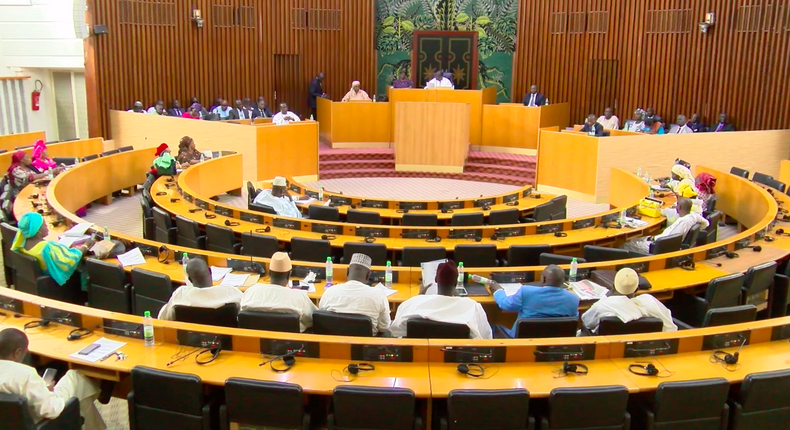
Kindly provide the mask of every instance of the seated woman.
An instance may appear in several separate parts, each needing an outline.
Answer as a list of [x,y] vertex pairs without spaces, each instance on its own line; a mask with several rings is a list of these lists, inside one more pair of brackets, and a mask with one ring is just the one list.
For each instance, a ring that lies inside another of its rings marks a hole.
[[623,131],[636,132],[642,132],[644,125],[644,121],[643,119],[644,115],[644,111],[641,109],[637,109],[633,115],[633,119],[626,122]]
[[179,166],[177,161],[171,154],[168,145],[165,143],[161,143],[157,149],[155,155],[156,157],[152,164],[151,172],[155,178],[165,175],[175,175]]
[[708,203],[715,194],[715,186],[717,181],[716,177],[707,173],[700,173],[695,180],[696,187],[698,190],[697,198],[702,200],[702,210],[704,214],[709,211]]
[[[34,166],[29,155],[22,151],[17,151],[12,156],[12,160],[11,165],[8,170],[10,180],[9,182],[15,191],[14,196],[23,188],[29,184],[35,181],[47,178],[48,174],[40,171]],[[61,168],[56,168],[58,174]]]
[[661,135],[665,134],[664,128],[662,123],[651,119],[647,119],[644,123],[643,130],[642,132],[646,134]]
[[200,104],[194,103],[189,108],[182,116],[182,118],[193,119],[200,119],[201,117],[201,110],[202,108]]
[[695,184],[691,171],[686,167],[676,163],[671,170],[671,180],[667,183],[667,187],[671,189],[679,198],[683,197],[691,199],[698,197],[699,192]]
[[53,176],[63,170],[64,166],[58,166],[48,155],[47,147],[43,140],[38,140],[35,144],[32,153],[32,164],[39,172],[46,172],[52,168]]
[[78,247],[70,248],[57,242],[45,240],[49,232],[43,218],[39,213],[31,212],[22,216],[18,223],[18,229],[11,248],[14,251],[36,258],[42,271],[53,278],[61,286],[66,283],[75,271],[93,243],[90,239]]
[[190,136],[185,136],[180,140],[177,160],[181,165],[184,168],[201,162],[201,153],[196,149],[194,141]]

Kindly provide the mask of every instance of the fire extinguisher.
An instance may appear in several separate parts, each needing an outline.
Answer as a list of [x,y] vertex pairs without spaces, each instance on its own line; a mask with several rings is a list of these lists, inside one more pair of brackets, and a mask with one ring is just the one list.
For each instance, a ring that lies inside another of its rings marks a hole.
[[40,111],[40,99],[41,91],[43,88],[43,83],[39,80],[35,80],[35,88],[31,96],[31,103],[33,111]]

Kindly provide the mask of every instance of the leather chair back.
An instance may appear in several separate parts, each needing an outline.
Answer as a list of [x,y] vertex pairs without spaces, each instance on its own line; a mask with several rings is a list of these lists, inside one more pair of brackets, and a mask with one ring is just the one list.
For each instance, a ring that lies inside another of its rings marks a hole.
[[199,226],[197,222],[179,215],[176,215],[175,222],[177,230],[177,245],[197,249],[205,249],[206,245],[206,236],[201,234]]
[[170,279],[167,275],[138,268],[133,268],[131,272],[131,276],[133,288],[133,311],[135,315],[142,316],[145,311],[150,311],[152,317],[157,316],[160,310],[169,300],[173,291],[173,286]]
[[514,208],[513,209],[495,210],[490,212],[489,217],[489,225],[501,225],[518,224],[520,217],[520,211]]
[[701,327],[710,327],[734,324],[756,321],[757,309],[754,305],[743,305],[726,308],[709,309],[706,314]]
[[333,390],[332,409],[328,419],[328,429],[369,430],[412,430],[418,428],[415,424],[416,399],[412,390],[403,388],[382,388],[355,386],[338,386]]
[[556,207],[555,204],[550,201],[539,205],[534,208],[532,216],[530,218],[530,222],[539,222],[550,221]]
[[282,382],[275,382],[254,380],[238,378],[231,378],[225,381],[225,404],[220,409],[220,417],[222,428],[230,428],[230,422],[239,424],[243,427],[250,426],[309,430],[310,420],[309,415],[305,413],[303,389],[299,385]]
[[[155,240],[156,236],[155,223],[151,206],[144,198],[141,198],[141,203],[143,223],[143,237],[148,240]],[[147,191],[143,190],[144,194]]]
[[784,193],[786,188],[786,184],[772,178],[770,178],[765,180],[764,185],[768,185],[767,186],[775,189],[782,193]]
[[248,210],[264,213],[273,215],[277,215],[277,213],[274,208],[268,205],[257,204],[250,202],[248,204]]
[[208,429],[210,423],[206,421],[208,409],[203,391],[202,381],[198,376],[137,366],[131,370],[132,384],[132,392],[128,394],[130,430],[159,429],[201,430]]
[[354,253],[361,253],[371,257],[372,265],[377,266],[385,266],[388,260],[387,251],[387,247],[385,244],[375,243],[368,243],[346,242],[343,247],[343,263],[348,264],[351,260],[351,258]]
[[10,285],[14,284],[14,279],[13,258],[11,248],[14,238],[18,229],[4,222],[0,224],[0,235],[2,238],[2,253],[6,279],[6,284]]
[[310,205],[308,208],[308,217],[313,220],[317,220],[333,222],[340,222],[339,210],[335,207],[316,205]]
[[650,254],[657,255],[667,253],[675,252],[681,250],[681,245],[683,241],[683,236],[680,234],[673,234],[658,239],[650,245]]
[[153,206],[152,211],[154,219],[155,229],[155,241],[171,244],[176,244],[177,232],[169,215],[159,208]]
[[377,212],[358,210],[348,209],[346,216],[346,222],[350,224],[380,225],[381,225],[381,218],[379,213]]
[[182,306],[178,305],[174,307],[175,319],[177,321],[198,324],[227,327],[238,327],[237,317],[238,313],[238,305],[235,303],[228,303],[216,309],[198,307]]
[[777,371],[749,374],[744,379],[739,393],[734,396],[734,402],[733,419],[731,423],[731,430],[778,430],[787,424],[790,420],[790,396],[786,396],[790,389],[790,369]]
[[743,304],[753,304],[759,308],[763,308],[766,304],[768,300],[768,293],[774,283],[774,277],[776,274],[777,264],[774,260],[748,269],[745,277],[743,289]]
[[567,214],[567,195],[562,195],[553,198],[550,202],[553,206],[552,215],[552,220],[565,219]]
[[264,258],[271,258],[273,254],[279,250],[279,244],[277,238],[272,236],[256,234],[250,232],[246,232],[241,234],[241,251],[242,255],[245,255]]
[[[630,415],[626,409],[629,397],[627,388],[623,386],[601,386],[603,387],[579,388],[557,388],[551,391],[549,399],[549,411],[548,420],[543,419],[542,429],[566,429],[627,430],[630,425]],[[584,405],[584,409],[580,410],[578,405]]]
[[[571,264],[573,257],[564,255],[544,253],[539,256],[539,261],[540,265],[546,265],[555,264],[559,265],[564,264]],[[577,258],[577,263],[581,264],[587,261],[583,258]]]
[[526,389],[521,388],[517,389],[487,390],[452,390],[448,397],[448,430],[475,430],[479,429],[496,430],[525,430],[534,427],[534,419],[529,416],[529,393]]
[[77,398],[73,397],[67,400],[64,407],[59,416],[53,419],[45,419],[38,423],[34,424],[26,398],[10,394],[0,393],[0,417],[2,417],[0,424],[0,429],[19,430],[81,430],[82,426],[82,419],[80,415],[79,402]]
[[409,267],[420,267],[420,263],[434,261],[447,258],[447,250],[443,247],[404,247],[402,254],[402,266]]
[[260,191],[249,181],[247,181],[246,185],[248,197],[248,202],[252,202],[259,193]]
[[298,333],[301,331],[299,315],[294,313],[276,312],[269,312],[246,310],[238,313],[238,324],[239,328],[272,331]]
[[536,266],[540,265],[540,255],[544,253],[551,253],[551,245],[512,245],[508,248],[507,259],[507,265],[516,267],[525,266]]
[[484,216],[482,212],[478,213],[463,213],[453,214],[451,218],[451,226],[482,226],[484,222]]
[[706,291],[705,298],[707,302],[707,309],[719,308],[736,306],[741,303],[742,289],[745,279],[745,275],[739,273],[729,275],[712,279],[709,283]]
[[291,259],[299,261],[320,262],[326,262],[326,259],[332,255],[332,249],[329,241],[312,239],[307,239],[295,237],[291,239]]
[[23,254],[19,252],[12,251],[11,257],[15,271],[15,288],[20,291],[31,294],[38,294],[37,282],[39,277],[43,276],[39,263],[35,258],[28,255]]
[[434,321],[421,318],[412,318],[407,321],[407,331],[406,338],[435,339],[470,339],[470,330],[468,326],[464,324],[458,324]]
[[598,335],[610,335],[633,334],[659,332],[663,331],[663,323],[661,319],[650,317],[645,317],[625,323],[617,317],[604,317],[599,321]]
[[454,248],[454,258],[456,262],[463,262],[465,267],[494,267],[498,266],[497,253],[497,245],[456,245]]
[[344,314],[320,310],[313,313],[313,332],[317,334],[347,336],[362,337],[372,337],[372,321],[367,316],[358,314]]
[[749,171],[735,167],[732,167],[730,171],[731,174],[747,179],[749,178]]
[[236,242],[235,233],[231,228],[214,224],[206,224],[206,248],[210,251],[234,254],[238,254],[241,248],[241,244]]
[[692,247],[697,243],[698,237],[700,233],[700,224],[695,224],[689,231],[683,239],[681,245],[681,249],[688,249]]
[[88,303],[90,307],[116,312],[132,314],[131,285],[127,281],[126,274],[122,266],[100,260],[90,258],[86,260],[86,269],[89,277],[88,294]]
[[404,214],[402,218],[402,225],[407,226],[438,226],[438,218],[436,214]]
[[764,173],[756,172],[753,174],[752,180],[753,182],[765,185],[769,185],[768,181],[773,179],[773,177]]
[[125,147],[118,148],[118,152],[126,152],[131,151],[134,149],[133,146],[123,146]]
[[542,338],[565,337],[576,337],[579,322],[578,317],[554,317],[550,318],[532,318],[528,319],[524,318],[517,320],[515,338]]
[[677,382],[664,382],[659,385],[654,398],[653,407],[653,429],[657,430],[680,429],[714,430],[725,429],[728,417],[727,399],[730,387],[729,382],[723,378]]

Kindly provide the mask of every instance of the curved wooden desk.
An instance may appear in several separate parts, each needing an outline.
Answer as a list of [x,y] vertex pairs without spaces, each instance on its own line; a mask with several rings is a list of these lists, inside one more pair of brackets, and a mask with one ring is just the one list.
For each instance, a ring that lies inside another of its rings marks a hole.
[[[104,151],[103,139],[99,138],[88,139],[57,143],[47,145],[48,154],[50,158],[61,157],[76,157],[81,158],[89,155],[98,154]],[[0,171],[6,172],[11,164],[11,159],[15,151],[12,147],[7,153],[0,154]],[[32,157],[32,147],[23,151]],[[33,145],[36,139],[34,139],[28,144]]]

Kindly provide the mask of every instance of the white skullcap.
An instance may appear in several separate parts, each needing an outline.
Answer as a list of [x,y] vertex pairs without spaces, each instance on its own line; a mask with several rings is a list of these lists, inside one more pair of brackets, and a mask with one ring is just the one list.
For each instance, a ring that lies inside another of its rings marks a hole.
[[638,275],[632,268],[625,268],[617,271],[614,281],[615,290],[622,295],[631,295],[638,289]]
[[370,270],[372,264],[372,260],[370,256],[360,253],[353,254],[351,259],[350,264],[351,265],[355,264],[360,265]]
[[280,186],[285,187],[286,185],[286,180],[285,178],[281,176],[276,176],[278,177],[275,177],[272,184],[274,185],[272,186]]
[[352,82],[352,87],[356,86],[361,85],[360,81],[356,81],[356,80]]

